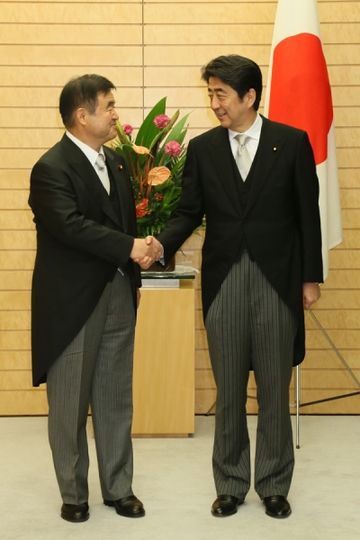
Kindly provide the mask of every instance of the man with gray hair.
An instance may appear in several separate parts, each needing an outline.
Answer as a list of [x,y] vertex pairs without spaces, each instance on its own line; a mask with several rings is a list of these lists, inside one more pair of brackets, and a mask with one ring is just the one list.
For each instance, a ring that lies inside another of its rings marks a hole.
[[43,155],[32,169],[29,203],[33,212],[37,233],[37,249],[32,287],[32,362],[34,387],[46,382],[49,407],[49,439],[62,500],[61,517],[69,522],[82,522],[88,520],[88,472],[89,462],[86,429],[88,411],[91,406],[102,494],[105,505],[114,507],[118,514],[133,518],[145,515],[144,506],[132,493],[133,459],[131,437],[132,411],[132,376],[135,320],[141,282],[137,261],[150,264],[157,256],[152,238],[136,239],[136,216],[129,176],[122,158],[103,144],[115,138],[118,115],[115,108],[114,85],[104,77],[92,74],[79,77],[68,82],[60,94],[60,111],[66,131],[62,139]]

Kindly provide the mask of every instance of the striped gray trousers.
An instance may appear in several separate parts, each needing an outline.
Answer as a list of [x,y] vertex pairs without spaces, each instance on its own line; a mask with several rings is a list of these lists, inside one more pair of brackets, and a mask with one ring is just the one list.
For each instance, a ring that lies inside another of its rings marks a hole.
[[84,326],[50,369],[47,379],[47,388],[49,407],[48,427],[50,444],[57,478],[63,502],[69,504],[80,504],[88,501],[88,473],[89,463],[86,426],[89,404],[91,406],[102,494],[104,499],[115,500],[132,494],[133,458],[131,436],[132,412],[132,383],[135,313],[129,278],[116,272],[113,281],[107,284],[94,310]]
[[259,407],[256,442],[255,467],[255,490],[261,498],[273,495],[287,495],[290,487],[294,464],[291,420],[289,410],[289,388],[292,370],[295,318],[266,279],[255,262],[244,252],[240,261],[235,263],[223,283],[209,310],[205,322],[212,366],[217,388],[216,419],[213,455],[213,473],[217,494],[227,494],[243,499],[249,490],[251,478],[250,447],[246,416],[247,387],[250,369],[254,370],[257,387],[257,398]]

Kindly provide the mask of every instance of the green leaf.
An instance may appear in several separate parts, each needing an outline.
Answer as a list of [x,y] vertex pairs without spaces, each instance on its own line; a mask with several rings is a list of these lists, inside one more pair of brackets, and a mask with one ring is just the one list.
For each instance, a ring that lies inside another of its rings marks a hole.
[[162,146],[158,151],[156,155],[156,161],[155,159],[156,164],[162,163],[166,166],[172,158],[166,155],[164,148],[167,143],[172,140],[176,141],[181,145],[182,145],[186,135],[187,130],[187,126],[184,125],[187,121],[189,114],[187,114],[175,125],[168,135]]
[[140,174],[143,169],[146,162],[150,157],[147,155],[140,155],[135,152],[131,144],[125,144],[118,146],[113,149],[118,153],[124,158],[128,168],[130,176],[136,178]]
[[155,117],[161,114],[165,114],[166,106],[166,97],[164,97],[153,107],[144,120],[140,128],[136,137],[135,144],[149,148],[154,138],[159,131],[159,127],[158,129],[153,122]]
[[118,138],[121,144],[129,144],[130,142],[129,136],[126,134],[120,122],[118,120],[116,123],[116,128],[118,136]]
[[149,148],[151,153],[154,155],[156,155],[160,143],[171,129],[173,125],[174,125],[178,118],[180,113],[178,109],[170,120],[169,124],[158,133],[153,140]]
[[182,144],[184,139],[186,135],[187,128],[185,128],[185,124],[187,121],[189,114],[186,114],[173,128],[170,132],[164,143],[164,145],[168,142],[172,140],[176,141],[180,144]]

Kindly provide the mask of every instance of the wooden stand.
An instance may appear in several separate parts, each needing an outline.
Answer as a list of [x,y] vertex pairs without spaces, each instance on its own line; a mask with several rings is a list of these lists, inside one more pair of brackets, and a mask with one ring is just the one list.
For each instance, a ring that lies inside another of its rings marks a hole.
[[158,288],[142,288],[136,331],[134,365],[134,382],[133,386],[134,404],[133,435],[138,436],[188,436],[194,432],[194,379],[195,375],[194,356],[195,345],[194,340],[195,329],[194,298],[194,281],[190,280],[180,280],[180,287],[172,289]]

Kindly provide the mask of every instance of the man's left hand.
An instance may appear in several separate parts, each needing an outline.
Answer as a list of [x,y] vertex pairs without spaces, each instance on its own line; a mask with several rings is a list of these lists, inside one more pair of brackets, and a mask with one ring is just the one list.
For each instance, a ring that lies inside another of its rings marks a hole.
[[308,282],[303,284],[303,305],[304,309],[308,309],[319,299],[321,294],[320,292],[320,288],[318,283]]

